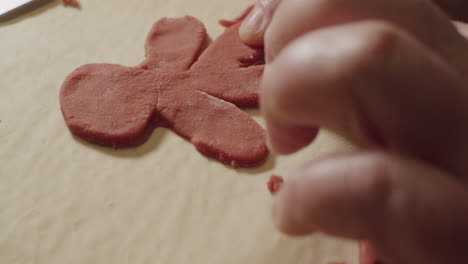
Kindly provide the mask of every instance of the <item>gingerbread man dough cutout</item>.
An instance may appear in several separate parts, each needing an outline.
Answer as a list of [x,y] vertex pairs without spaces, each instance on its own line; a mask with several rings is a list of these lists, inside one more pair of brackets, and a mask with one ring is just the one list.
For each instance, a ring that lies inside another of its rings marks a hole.
[[201,153],[233,166],[254,166],[260,164],[268,154],[265,144],[265,133],[262,127],[238,107],[256,106],[258,102],[258,88],[263,69],[263,51],[246,46],[238,37],[238,28],[242,17],[235,21],[222,21],[223,25],[227,26],[226,31],[211,45],[203,52],[207,34],[204,25],[194,17],[188,17],[173,19],[164,18],[155,23],[147,38],[145,46],[145,59],[138,67],[128,67],[112,64],[89,64],[81,66],[69,75],[63,83],[60,94],[61,109],[65,120],[71,132],[90,142],[118,148],[140,144],[146,140],[153,129],[159,126],[166,126],[191,142]]

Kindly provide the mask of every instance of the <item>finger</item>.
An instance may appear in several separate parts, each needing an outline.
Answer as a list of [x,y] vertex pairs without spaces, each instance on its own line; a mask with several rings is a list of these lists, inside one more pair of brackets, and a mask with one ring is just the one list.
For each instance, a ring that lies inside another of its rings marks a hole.
[[393,1],[379,0],[358,0],[354,1],[344,0],[316,0],[312,1],[290,0],[285,4],[281,4],[277,9],[265,36],[266,46],[266,57],[268,62],[273,60],[289,42],[310,31],[329,26],[365,20],[382,20],[395,25],[407,31],[433,50],[440,54],[459,69],[466,68],[467,55],[460,53],[461,48],[466,46],[466,42],[457,32],[444,13],[428,0],[397,0]]
[[392,25],[373,21],[367,21],[341,26],[333,27],[307,34],[290,45],[282,53],[265,71],[262,84],[261,108],[266,121],[278,124],[268,131],[273,148],[280,152],[290,152],[295,151],[284,147],[285,138],[295,136],[288,131],[288,127],[305,127],[320,126],[334,130],[347,131],[351,140],[364,147],[372,145],[421,157],[461,176],[468,169],[462,157],[467,155],[468,143],[465,136],[468,132],[466,123],[468,110],[466,104],[468,93],[458,75],[451,72],[451,68],[421,44]]
[[298,171],[295,175],[284,182],[274,201],[274,220],[281,231],[293,235],[303,235],[316,231],[322,231],[332,235],[361,240],[370,240],[378,256],[383,257],[384,263],[468,263],[468,257],[464,248],[468,243],[468,196],[463,185],[456,182],[454,178],[421,162],[375,152],[334,156],[312,163]]
[[[369,242],[365,241],[361,241],[358,243],[359,249],[359,263],[362,264],[384,264],[380,262],[377,256],[375,256],[374,250],[372,246]],[[385,263],[388,264],[390,263]]]
[[280,2],[280,0],[258,0],[255,7],[249,15],[244,21],[239,29],[239,34],[242,40],[247,44],[254,46],[263,46],[264,35],[267,28],[271,20],[276,9]]
[[468,25],[467,23],[459,22],[454,22],[454,24],[456,27],[459,33],[467,39],[468,39]]
[[269,132],[269,136],[268,141],[270,150],[271,150],[278,154],[288,154],[294,152],[302,147],[307,145],[315,139],[318,133],[318,128],[316,127],[301,126],[287,125],[281,123],[277,123],[273,120],[266,120],[267,129]]
[[467,21],[468,19],[468,2],[465,0],[432,0],[441,8],[453,19],[459,20],[462,21]]

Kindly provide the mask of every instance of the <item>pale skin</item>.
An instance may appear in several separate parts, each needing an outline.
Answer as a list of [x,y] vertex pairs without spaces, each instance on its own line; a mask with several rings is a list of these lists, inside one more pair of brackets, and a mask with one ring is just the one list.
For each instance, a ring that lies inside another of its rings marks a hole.
[[454,20],[468,20],[468,0],[259,0],[255,9],[244,22],[239,32],[242,39],[250,45],[265,45],[267,64],[261,88],[261,109],[266,121],[270,146],[274,152],[285,155],[296,152],[314,141],[319,127],[339,132],[360,147],[352,153],[333,155],[311,162],[290,175],[274,199],[273,218],[280,231],[292,235],[308,235],[318,231],[349,239],[370,241],[374,249],[386,264],[429,264],[468,263],[468,40],[468,25]]

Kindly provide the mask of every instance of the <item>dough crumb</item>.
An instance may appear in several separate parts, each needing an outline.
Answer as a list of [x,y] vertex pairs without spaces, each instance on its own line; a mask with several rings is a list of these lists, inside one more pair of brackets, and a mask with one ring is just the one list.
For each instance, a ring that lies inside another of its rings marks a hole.
[[78,8],[79,6],[80,8],[80,5],[78,1],[76,0],[61,0],[61,3],[65,6],[69,6]]
[[284,181],[285,180],[281,177],[276,175],[272,175],[267,183],[268,191],[269,189],[270,193],[274,195],[275,194],[279,191]]

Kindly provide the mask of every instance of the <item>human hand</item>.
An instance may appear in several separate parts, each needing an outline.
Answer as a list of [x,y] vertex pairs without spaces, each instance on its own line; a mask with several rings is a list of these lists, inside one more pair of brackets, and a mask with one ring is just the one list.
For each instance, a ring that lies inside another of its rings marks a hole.
[[[468,163],[464,160],[468,155],[468,80],[468,45],[465,38],[468,27],[462,23],[453,24],[440,8],[428,0],[270,0],[257,3],[261,8],[251,14],[257,19],[246,19],[261,27],[254,30],[240,29],[240,35],[247,42],[254,45],[265,45],[267,64],[262,85],[261,108],[266,120],[271,147],[276,153],[287,154],[295,152],[314,141],[319,127],[345,132],[347,137],[362,148],[351,154],[332,155],[310,163],[298,171],[284,183],[274,202],[274,220],[281,231],[293,235],[303,235],[318,231],[357,240],[369,240],[385,264],[418,263],[468,263],[466,247],[468,243]],[[443,8],[467,3],[455,1],[436,1]]]

